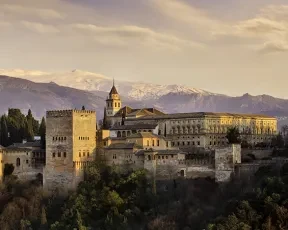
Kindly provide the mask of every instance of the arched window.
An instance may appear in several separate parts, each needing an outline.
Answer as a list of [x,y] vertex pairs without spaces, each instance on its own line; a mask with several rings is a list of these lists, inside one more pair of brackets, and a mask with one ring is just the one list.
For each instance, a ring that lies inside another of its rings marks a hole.
[[118,103],[118,107],[120,107],[120,103]]
[[117,133],[117,137],[121,137],[121,132],[119,130]]
[[81,157],[81,152],[79,152],[79,157]]
[[152,146],[155,146],[155,140],[152,140]]
[[147,140],[147,146],[149,146],[149,140]]
[[16,166],[19,167],[20,165],[20,158],[17,158],[16,161]]
[[151,156],[149,154],[148,156],[148,160],[150,161],[151,160]]
[[58,152],[58,157],[61,157],[61,152]]

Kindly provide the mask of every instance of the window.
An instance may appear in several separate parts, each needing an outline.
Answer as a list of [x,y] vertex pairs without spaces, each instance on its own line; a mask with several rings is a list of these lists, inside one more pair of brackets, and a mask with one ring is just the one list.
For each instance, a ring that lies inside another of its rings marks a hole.
[[87,157],[89,157],[89,152],[87,152]]
[[20,165],[20,158],[17,158],[16,161],[16,166],[19,167]]
[[81,157],[81,152],[79,152],[79,157]]
[[166,159],[168,159],[168,156],[166,156]]
[[83,152],[83,156],[84,158],[86,154],[84,153],[86,152]]
[[198,146],[200,146],[200,141],[198,141]]
[[149,146],[149,140],[147,140],[147,146]]
[[149,154],[148,156],[148,160],[150,161],[151,160],[151,156]]
[[52,155],[54,159],[56,154],[55,153],[55,151]]
[[61,152],[58,152],[58,157],[61,157]]
[[53,136],[53,140],[54,142],[54,138]]
[[26,160],[26,164],[30,163],[28,162],[30,161]]
[[162,156],[162,159],[164,159],[164,156]]
[[65,159],[67,155],[66,156],[66,152],[65,151],[63,155]]
[[152,146],[155,146],[155,140],[152,141]]
[[157,146],[160,146],[160,142],[161,141],[157,140]]

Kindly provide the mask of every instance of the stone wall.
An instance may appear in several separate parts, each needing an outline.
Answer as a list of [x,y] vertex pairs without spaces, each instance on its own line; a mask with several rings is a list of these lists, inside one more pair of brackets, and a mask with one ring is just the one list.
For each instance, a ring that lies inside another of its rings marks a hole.
[[223,148],[219,148],[215,149],[215,178],[217,182],[225,182],[230,180],[231,176],[234,172],[235,165],[237,162],[241,163],[241,146],[239,145],[230,145],[230,146]]
[[72,190],[76,188],[78,184],[78,182],[82,180],[83,173],[82,171],[88,163],[95,159],[96,147],[96,114],[94,111],[82,110],[64,110],[62,111],[48,111],[46,115],[46,164],[43,177],[43,184],[44,190],[48,193],[56,189],[63,191]]
[[260,160],[264,158],[271,157],[273,150],[274,149],[242,149],[242,157],[244,157],[248,155],[249,154],[251,154],[255,156],[257,160]]

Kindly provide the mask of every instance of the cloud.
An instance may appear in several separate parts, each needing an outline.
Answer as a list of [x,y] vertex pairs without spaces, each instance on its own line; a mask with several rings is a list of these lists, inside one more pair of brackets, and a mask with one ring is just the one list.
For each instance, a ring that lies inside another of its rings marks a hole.
[[55,26],[44,24],[33,22],[25,21],[21,21],[21,24],[28,29],[34,32],[36,32],[42,34],[52,33],[56,33],[60,32]]
[[26,7],[21,5],[11,4],[2,4],[4,5],[0,5],[0,8],[2,12],[11,13],[9,14],[13,13],[17,15],[17,16],[21,15],[26,16],[36,16],[40,18],[45,20],[52,19],[64,19],[65,17],[66,16],[62,13],[59,13],[59,12],[53,9],[36,8],[32,7]]
[[202,10],[180,1],[176,0],[149,0],[152,1],[153,6],[157,8],[159,12],[175,20],[182,22],[187,23],[193,26],[197,26],[200,29],[208,29],[206,28],[215,29],[225,26],[225,24],[220,21],[217,20],[210,17],[207,13]]
[[74,24],[70,26],[74,29],[83,31],[94,37],[96,42],[97,41],[103,44],[109,44],[107,43],[122,45],[128,45],[132,42],[140,44],[147,46],[153,46],[157,47],[161,49],[165,48],[178,50],[184,47],[199,48],[204,46],[203,44],[180,38],[173,35],[156,32],[150,28],[146,28],[135,26],[127,26],[109,27],[105,27],[89,24]]
[[275,41],[269,41],[271,42],[267,42],[258,50],[259,52],[264,54],[271,53],[287,52],[288,50],[288,44],[287,42]]
[[268,5],[260,10],[260,15],[267,18],[277,20],[277,19],[284,20],[288,18],[288,5]]

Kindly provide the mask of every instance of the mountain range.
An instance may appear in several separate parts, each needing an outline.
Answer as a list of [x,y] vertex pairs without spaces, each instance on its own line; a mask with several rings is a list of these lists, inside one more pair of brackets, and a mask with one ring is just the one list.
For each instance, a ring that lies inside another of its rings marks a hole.
[[[88,109],[96,110],[99,119],[103,118],[103,109],[105,105],[105,100],[112,85],[113,79],[103,75],[77,70],[64,73],[52,73],[37,71],[11,70],[6,70],[0,69],[0,114],[6,112],[10,107],[20,108],[25,112],[30,108],[38,118],[44,115],[46,110],[57,109],[79,108],[83,105]],[[280,125],[288,123],[288,100],[277,98],[267,95],[254,96],[247,94],[237,97],[233,97],[221,94],[208,92],[204,90],[188,87],[181,85],[163,85],[140,82],[117,81],[116,80],[115,85],[123,101],[122,105],[128,105],[135,108],[146,107],[155,107],[167,113],[184,112],[221,112],[244,113],[257,113],[277,116]]]

